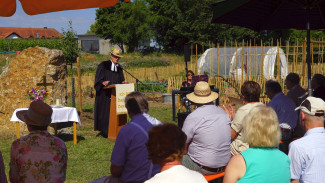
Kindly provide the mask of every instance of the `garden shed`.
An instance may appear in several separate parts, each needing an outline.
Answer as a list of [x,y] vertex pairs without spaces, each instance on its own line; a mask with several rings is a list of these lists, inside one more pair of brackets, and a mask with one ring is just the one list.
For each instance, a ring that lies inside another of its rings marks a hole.
[[283,49],[279,47],[246,47],[242,48],[230,47],[226,47],[224,48],[211,48],[206,50],[198,60],[198,74],[207,74],[211,76],[215,75],[219,75],[225,77],[240,76],[245,75],[256,76],[262,76],[262,74],[264,78],[270,79],[277,75],[277,67],[280,67],[280,71],[279,75],[283,78],[286,77],[288,71],[287,66],[287,58],[284,53]]

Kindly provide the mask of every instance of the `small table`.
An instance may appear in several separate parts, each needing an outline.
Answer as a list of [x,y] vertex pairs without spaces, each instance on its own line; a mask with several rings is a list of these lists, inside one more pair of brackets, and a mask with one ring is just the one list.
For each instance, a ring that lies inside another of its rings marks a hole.
[[[80,119],[77,112],[76,108],[70,107],[62,107],[58,108],[52,107],[53,111],[51,124],[52,123],[54,123],[55,127],[55,135],[57,135],[57,123],[73,121],[73,143],[76,144],[77,144],[76,123],[80,123],[78,124],[81,125]],[[16,122],[17,136],[17,138],[20,138],[20,133],[19,122],[24,122],[17,118],[16,113],[17,111],[24,110],[28,110],[28,108],[19,108],[14,111],[10,121]]]

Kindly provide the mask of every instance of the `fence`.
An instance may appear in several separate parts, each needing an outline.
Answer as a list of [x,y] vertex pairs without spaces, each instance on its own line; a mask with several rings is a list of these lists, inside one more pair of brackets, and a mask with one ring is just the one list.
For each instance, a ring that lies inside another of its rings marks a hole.
[[[129,72],[141,81],[151,80],[152,81],[157,81],[168,80],[167,93],[171,93],[172,90],[178,89],[181,87],[181,83],[185,80],[185,63],[178,63],[170,66],[146,68],[140,68],[128,69]],[[252,74],[248,74],[239,79],[233,78],[229,75],[226,75],[222,77],[217,77],[220,73],[213,73],[209,75],[209,83],[214,85],[220,89],[220,103],[229,103],[228,96],[238,97],[238,91],[240,91],[240,87],[245,80],[252,80],[258,82],[262,88],[262,96],[264,93],[264,85],[267,80],[263,77]],[[282,48],[288,62],[288,73],[293,72],[298,73],[301,77],[301,83],[302,87],[307,88],[307,75],[306,52],[306,41],[300,42],[297,41],[293,44],[289,45],[288,41],[285,45],[280,45],[279,40],[277,42],[276,48]],[[324,74],[325,72],[324,57],[324,41],[311,41],[311,45],[312,69],[311,74],[319,73]],[[94,78],[95,74],[86,74],[82,76],[82,84],[81,89],[83,90],[88,86],[93,86]],[[286,91],[284,80],[285,79],[280,77],[280,61],[278,56],[276,60],[275,73],[276,77],[275,79],[279,81],[285,93]],[[197,64],[196,62],[199,56],[197,53],[197,47],[194,55],[192,50],[191,60],[188,64],[188,69],[197,73]],[[246,42],[239,45],[235,42],[228,45],[225,43],[223,47],[229,47],[244,48],[257,47]],[[131,83],[135,83],[135,79],[130,76],[126,73],[124,73],[126,79]],[[71,93],[70,83],[71,79],[68,79],[68,92]],[[264,102],[268,102],[268,100],[264,95],[260,98]],[[266,45],[261,42],[261,48],[262,50],[264,45],[269,47],[274,45]],[[214,67],[219,67],[219,64],[214,65],[210,64]],[[247,63],[253,63],[249,59]],[[220,48],[219,44],[216,48]],[[238,62],[242,62],[242,60],[238,60]],[[251,73],[255,72],[247,72]]]

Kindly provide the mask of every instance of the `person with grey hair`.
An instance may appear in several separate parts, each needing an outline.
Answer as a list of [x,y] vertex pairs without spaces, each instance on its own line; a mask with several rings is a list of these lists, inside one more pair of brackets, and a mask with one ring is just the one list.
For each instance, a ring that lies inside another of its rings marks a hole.
[[126,96],[125,101],[125,106],[127,110],[128,114],[131,119],[130,123],[129,123],[122,128],[118,134],[113,150],[111,157],[111,166],[110,168],[112,176],[108,177],[108,179],[118,179],[123,182],[127,182],[138,183],[143,182],[150,178],[160,171],[159,165],[153,165],[149,159],[148,161],[148,152],[146,147],[146,143],[148,139],[148,131],[154,126],[152,125],[158,122],[152,117],[147,114],[148,110],[149,110],[148,103],[144,95],[139,92],[132,92]]
[[311,86],[313,90],[313,96],[319,98],[321,98],[324,102],[325,100],[325,76],[321,74],[315,74],[312,79],[311,84]]
[[283,94],[280,84],[277,81],[273,80],[268,80],[265,85],[265,89],[267,96],[271,99],[269,103],[267,105],[268,107],[272,107],[275,111],[277,115],[279,123],[281,130],[282,136],[281,140],[284,142],[280,144],[280,150],[281,150],[287,154],[288,152],[288,146],[293,136],[293,132],[297,124],[298,116],[297,110],[296,112],[295,110],[296,106],[293,100]]
[[301,111],[301,121],[302,125],[307,131],[303,137],[290,143],[289,150],[289,157],[291,160],[290,166],[292,183],[307,182],[314,182],[321,183],[325,181],[325,176],[324,172],[325,168],[325,160],[324,156],[325,152],[325,131],[324,127],[325,111],[325,103],[322,99],[313,97],[309,97],[303,101],[300,106],[295,109]]

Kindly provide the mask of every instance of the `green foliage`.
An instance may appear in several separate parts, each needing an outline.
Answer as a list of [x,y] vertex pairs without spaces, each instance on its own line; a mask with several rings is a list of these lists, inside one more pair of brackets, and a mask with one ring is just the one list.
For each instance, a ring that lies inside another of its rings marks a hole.
[[128,51],[132,52],[137,48],[140,42],[150,41],[150,31],[148,21],[148,16],[149,14],[147,6],[143,0],[134,0],[134,1],[127,3],[119,1],[116,6],[104,8],[100,8],[96,10],[96,23],[92,25],[97,35],[106,39],[110,39],[113,44],[117,44],[122,50],[123,53],[124,51],[123,45],[126,45],[128,47]]
[[70,19],[69,24],[69,28],[66,30],[62,29],[62,32],[63,36],[61,39],[61,48],[63,52],[67,65],[71,65],[72,68],[72,64],[76,62],[76,60],[79,55],[79,53],[77,41],[75,38],[76,34],[73,29],[72,26],[72,22]]
[[37,46],[42,47],[46,47],[52,49],[60,49],[61,47],[60,41],[54,38],[52,39],[0,39],[0,52],[19,51],[21,51],[30,47],[35,47]]
[[149,67],[166,66],[170,65],[170,64],[169,60],[163,57],[148,57],[150,58],[142,57],[133,57],[133,58],[126,59],[128,60],[122,58],[120,62],[121,65],[125,68],[138,68]]
[[141,82],[145,84],[145,85],[140,84],[142,83],[138,83],[138,91],[143,92],[157,92],[166,93],[167,91],[168,81],[152,81],[149,80]]

